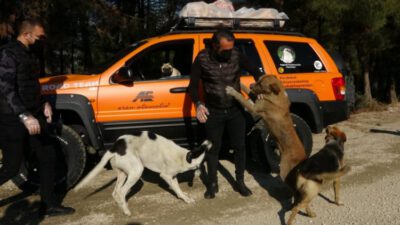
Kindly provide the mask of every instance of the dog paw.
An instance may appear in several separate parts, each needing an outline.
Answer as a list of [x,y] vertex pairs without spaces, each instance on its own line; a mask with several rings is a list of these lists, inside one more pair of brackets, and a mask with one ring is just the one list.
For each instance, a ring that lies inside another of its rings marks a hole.
[[196,201],[192,198],[186,196],[182,198],[186,203],[190,204],[195,202]]
[[131,216],[131,212],[128,210],[124,210],[124,214],[127,216]]
[[343,206],[345,205],[341,202],[336,202],[334,203],[338,206]]
[[225,89],[227,94],[229,95],[233,95],[237,92],[236,91],[233,87],[229,86],[228,85]]
[[309,212],[307,213],[308,217],[312,218],[316,217],[316,214],[313,212]]

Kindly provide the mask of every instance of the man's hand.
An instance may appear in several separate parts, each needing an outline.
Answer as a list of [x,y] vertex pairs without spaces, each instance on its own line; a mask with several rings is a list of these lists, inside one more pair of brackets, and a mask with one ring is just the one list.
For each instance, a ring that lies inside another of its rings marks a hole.
[[39,123],[37,119],[31,115],[29,115],[21,121],[23,122],[23,123],[27,129],[30,135],[33,135],[40,134],[40,127]]
[[47,102],[44,104],[44,108],[43,112],[46,118],[47,123],[51,123],[52,121],[52,116],[53,114],[51,105]]
[[202,104],[199,104],[197,107],[196,112],[196,116],[200,123],[205,123],[207,120],[209,113],[208,109]]

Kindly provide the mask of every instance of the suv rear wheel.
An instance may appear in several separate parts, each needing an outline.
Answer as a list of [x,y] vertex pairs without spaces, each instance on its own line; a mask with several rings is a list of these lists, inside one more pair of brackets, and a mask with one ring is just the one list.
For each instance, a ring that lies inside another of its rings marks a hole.
[[[56,144],[57,159],[56,168],[56,184],[58,188],[68,189],[72,187],[80,178],[84,170],[86,162],[86,148],[81,138],[78,133],[68,126],[62,125],[55,136],[53,137]],[[19,174],[13,178],[13,182],[21,189],[25,191],[35,191],[39,186],[39,176],[37,166],[37,162],[35,158],[35,154],[32,153],[26,157],[28,160],[23,161]]]

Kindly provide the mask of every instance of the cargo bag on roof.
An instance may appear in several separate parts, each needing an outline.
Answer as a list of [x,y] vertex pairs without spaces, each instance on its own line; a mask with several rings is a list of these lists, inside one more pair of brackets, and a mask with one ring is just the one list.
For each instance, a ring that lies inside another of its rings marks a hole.
[[[273,21],[267,20],[263,21],[262,19],[277,19],[281,20],[279,23],[280,28],[284,26],[284,21],[290,18],[284,13],[272,8],[262,8],[258,9],[250,8],[243,7],[236,11],[235,12],[232,3],[228,0],[219,0],[209,4],[202,1],[196,2],[187,3],[179,13],[179,18],[188,18],[192,17],[199,18],[215,18],[215,20],[206,19],[206,20],[196,19],[196,23],[195,26],[200,27],[208,27],[224,25],[226,21],[222,20],[218,20],[217,18],[242,18],[246,20],[242,20],[240,25],[243,27],[273,27],[274,25]],[[247,20],[248,19],[255,19],[253,20]]]

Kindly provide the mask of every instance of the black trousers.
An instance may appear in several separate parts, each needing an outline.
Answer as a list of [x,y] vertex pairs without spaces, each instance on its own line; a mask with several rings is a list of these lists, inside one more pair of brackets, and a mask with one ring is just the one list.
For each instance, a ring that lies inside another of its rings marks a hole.
[[55,168],[56,153],[55,151],[54,140],[48,136],[44,115],[38,116],[41,126],[41,134],[31,136],[25,127],[15,115],[0,115],[0,149],[2,149],[3,159],[3,165],[0,169],[0,186],[15,176],[16,176],[27,151],[34,151],[36,157],[38,161],[40,181],[40,193],[42,204],[49,206],[55,205],[54,198]]
[[234,106],[234,107],[227,109],[208,108],[210,115],[209,115],[205,125],[206,138],[212,142],[213,146],[206,154],[206,159],[208,171],[208,178],[210,183],[217,181],[217,171],[219,155],[223,138],[224,131],[227,131],[230,146],[235,152],[234,159],[236,171],[235,172],[237,181],[244,178],[244,174],[246,158],[245,135],[245,128],[246,124],[244,110],[239,106]]

